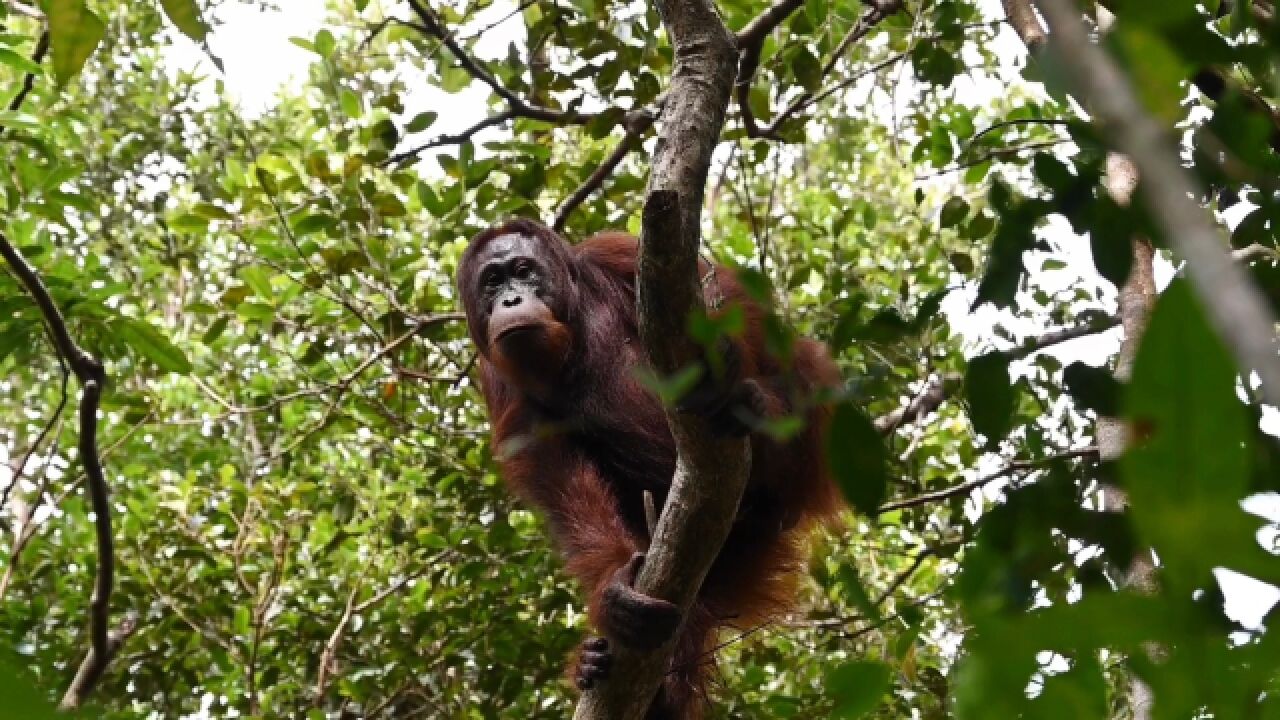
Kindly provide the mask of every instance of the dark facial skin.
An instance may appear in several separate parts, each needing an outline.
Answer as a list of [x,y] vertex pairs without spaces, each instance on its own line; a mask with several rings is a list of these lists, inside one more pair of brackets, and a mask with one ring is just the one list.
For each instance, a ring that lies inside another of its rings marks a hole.
[[478,295],[487,306],[488,324],[488,340],[491,345],[500,342],[506,336],[536,329],[555,316],[548,304],[550,280],[546,269],[538,256],[538,241],[525,236],[509,234],[497,237],[488,243],[480,257],[478,276]]
[[563,313],[561,298],[565,281],[564,270],[547,261],[545,250],[538,239],[520,234],[508,234],[492,238],[477,257],[474,290],[487,324],[482,334],[486,354],[508,378],[528,391],[536,391],[553,377],[566,359],[569,347],[569,331],[558,316]]

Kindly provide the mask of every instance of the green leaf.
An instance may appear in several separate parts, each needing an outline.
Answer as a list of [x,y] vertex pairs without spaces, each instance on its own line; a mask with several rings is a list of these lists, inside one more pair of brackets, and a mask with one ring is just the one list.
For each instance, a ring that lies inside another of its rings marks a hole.
[[966,218],[971,208],[966,200],[958,196],[953,196],[943,205],[940,215],[940,223],[941,227],[946,228],[956,226]]
[[887,454],[882,437],[872,421],[862,408],[850,402],[845,402],[836,407],[828,435],[827,453],[831,470],[845,498],[858,510],[872,517],[876,516],[886,495],[888,476]]
[[406,125],[405,128],[405,133],[415,133],[423,131],[432,125],[438,119],[438,113],[429,111],[416,114]]
[[36,75],[40,74],[41,70],[40,66],[28,58],[6,47],[0,47],[0,63],[7,65],[17,70],[22,73],[28,73]]
[[1002,352],[991,352],[970,360],[965,380],[965,390],[970,409],[970,416],[976,431],[985,436],[990,443],[1004,437],[1010,431],[1015,403],[1015,394],[1009,374],[1009,356]]
[[339,96],[340,106],[344,114],[348,117],[353,119],[357,119],[363,114],[361,99],[356,93],[344,87],[340,92]]
[[878,623],[882,617],[882,613],[869,594],[854,563],[843,563],[836,574],[837,583],[843,588],[850,602],[868,619]]
[[808,92],[813,93],[819,90],[822,78],[821,65],[817,59],[807,48],[801,47],[791,57],[791,68],[801,86]]
[[863,717],[877,708],[890,688],[892,674],[889,666],[880,662],[861,660],[844,663],[828,673],[825,684],[827,694],[833,701],[833,711],[831,717],[843,720],[852,720]]
[[[58,712],[29,676],[30,667],[25,667],[12,663],[7,656],[0,664],[0,695],[5,698],[5,714],[10,717],[28,720],[52,720],[65,715]],[[11,654],[15,659],[21,656]]]
[[[1120,23],[1108,37],[1120,50],[1134,87],[1144,104],[1157,118],[1170,127],[1185,115],[1181,101],[1185,95],[1183,84],[1186,72],[1183,61],[1159,34],[1141,26],[1133,26]],[[1173,0],[1174,4],[1186,0]]]
[[201,202],[196,204],[192,209],[193,214],[212,220],[229,220],[233,219],[233,215],[228,211],[220,206],[205,202]]
[[299,236],[303,236],[318,232],[324,231],[337,226],[338,220],[331,215],[320,213],[313,213],[300,218],[293,226],[294,233]]
[[314,42],[315,52],[321,57],[326,59],[332,56],[336,48],[336,41],[334,35],[327,29],[323,28],[317,32]]
[[952,266],[957,272],[964,274],[969,274],[974,271],[975,265],[972,259],[967,253],[957,252],[951,252],[948,256]]
[[441,69],[441,77],[440,88],[449,94],[454,94],[470,86],[472,82],[472,76],[464,67],[449,67]]
[[246,320],[265,322],[270,322],[275,320],[276,314],[275,309],[270,305],[257,302],[243,302],[235,306],[237,315]]
[[1123,398],[1123,410],[1130,427],[1133,446],[1122,461],[1123,482],[1129,492],[1134,519],[1142,536],[1153,544],[1171,581],[1186,592],[1205,583],[1212,568],[1223,565],[1247,571],[1265,562],[1275,583],[1275,559],[1263,553],[1254,540],[1252,528],[1238,504],[1249,484],[1251,457],[1248,417],[1236,394],[1237,369],[1183,279],[1174,281],[1159,299],[1136,357],[1132,380]]
[[182,351],[172,344],[164,334],[145,321],[133,318],[121,317],[115,323],[115,327],[121,340],[139,354],[154,363],[163,371],[187,375],[193,367]]
[[168,220],[168,227],[175,232],[201,235],[207,232],[209,228],[209,218],[192,213],[183,213]]
[[23,348],[29,348],[36,342],[35,337],[38,326],[30,322],[19,319],[12,322],[6,326],[0,327],[0,364],[16,351]]
[[1119,413],[1119,401],[1120,385],[1109,370],[1077,361],[1068,366],[1063,373],[1063,380],[1068,392],[1080,407],[1090,410],[1102,417],[1116,417]]
[[1129,23],[1154,26],[1174,26],[1196,16],[1196,0],[1115,0],[1110,7],[1117,17]]
[[1094,203],[1089,221],[1090,225],[1089,241],[1092,259],[1098,272],[1118,288],[1124,285],[1132,268],[1133,258],[1133,235],[1134,231],[1131,212],[1119,206],[1109,198],[1103,198]]
[[254,265],[245,267],[240,270],[239,275],[258,297],[269,302],[274,301],[275,295],[271,285],[271,275],[269,271],[261,266]]
[[163,9],[168,18],[181,32],[194,41],[198,43],[202,42],[208,34],[208,28],[202,19],[199,6],[195,0],[160,0]]
[[63,86],[80,71],[105,34],[105,24],[88,9],[84,0],[47,0],[47,15],[50,37],[50,46],[55,77],[59,86]]
[[1056,192],[1063,190],[1071,183],[1073,177],[1066,165],[1052,155],[1046,152],[1038,152],[1033,158],[1032,164],[1035,177],[1048,188]]
[[223,333],[227,327],[229,322],[229,316],[224,314],[216,319],[206,331],[202,337],[202,343],[206,345],[210,345],[218,339]]
[[662,377],[651,371],[637,371],[637,378],[639,382],[657,395],[664,406],[673,407],[683,397],[696,386],[703,374],[703,368],[698,365],[691,365],[676,372],[667,377]]
[[1035,239],[1031,223],[1015,211],[1003,217],[992,242],[990,257],[974,303],[974,308],[988,301],[1000,307],[1008,307],[1014,303],[1018,287],[1024,272],[1022,253],[1034,245]]

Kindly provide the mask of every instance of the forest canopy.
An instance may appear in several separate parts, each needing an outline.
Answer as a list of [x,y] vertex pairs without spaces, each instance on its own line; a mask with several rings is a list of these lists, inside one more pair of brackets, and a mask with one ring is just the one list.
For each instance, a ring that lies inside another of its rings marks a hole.
[[[569,718],[579,697],[561,669],[588,629],[584,596],[547,537],[546,518],[503,487],[455,275],[469,237],[512,217],[537,218],[575,244],[602,230],[626,230],[655,245],[648,203],[679,149],[658,139],[690,130],[691,99],[711,102],[712,83],[689,82],[703,59],[673,42],[690,16],[724,24],[734,55],[722,82],[724,123],[706,121],[710,163],[685,227],[702,257],[735,269],[746,288],[770,299],[764,343],[783,358],[805,336],[829,347],[842,376],[825,450],[847,508],[809,539],[797,610],[719,639],[708,718],[1280,718],[1280,638],[1270,628],[1280,596],[1280,243],[1280,27],[1272,0],[658,0],[327,0],[303,33],[301,0],[7,0],[0,4],[0,692],[0,716],[148,718]],[[242,103],[245,78],[280,60],[250,29],[297,52],[297,74],[260,104]],[[687,335],[711,343],[734,323],[694,312]],[[678,372],[646,376],[655,394],[674,396],[689,377]],[[802,431],[799,413],[757,429],[780,439]]]

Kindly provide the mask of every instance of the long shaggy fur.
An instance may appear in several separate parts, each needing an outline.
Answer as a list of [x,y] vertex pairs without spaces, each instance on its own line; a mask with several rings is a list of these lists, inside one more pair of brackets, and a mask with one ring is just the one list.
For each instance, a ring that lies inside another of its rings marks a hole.
[[[515,220],[483,232],[470,245],[459,268],[459,280],[472,334],[482,351],[478,369],[505,481],[520,497],[544,510],[567,566],[588,594],[588,613],[594,622],[600,617],[602,596],[615,570],[649,545],[642,498],[647,489],[663,504],[675,469],[676,451],[661,403],[637,381],[635,370],[644,363],[637,333],[635,289],[636,239],[621,233],[604,233],[571,247],[552,231],[529,220]],[[839,374],[822,344],[801,338],[787,367],[766,352],[761,307],[746,296],[731,270],[716,266],[714,281],[706,284],[728,305],[739,304],[746,313],[746,330],[737,340],[743,378],[754,378],[765,392],[771,417],[804,408],[807,422],[803,431],[782,443],[764,435],[752,436],[752,470],[735,525],[705,581],[696,605],[685,624],[667,681],[649,714],[652,720],[691,720],[701,717],[717,628],[729,626],[747,630],[787,610],[795,596],[804,534],[814,523],[833,517],[840,504],[823,456],[829,409],[809,403],[816,392],[839,384]],[[569,354],[553,396],[535,401],[490,362],[479,321],[488,315],[469,280],[478,272],[476,257],[490,240],[511,233],[538,239],[546,262],[562,264],[571,279],[563,321],[571,335]]]

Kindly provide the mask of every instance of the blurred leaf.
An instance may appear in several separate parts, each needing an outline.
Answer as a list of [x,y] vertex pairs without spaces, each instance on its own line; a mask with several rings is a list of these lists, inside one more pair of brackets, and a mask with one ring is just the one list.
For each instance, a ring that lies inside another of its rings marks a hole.
[[970,209],[969,203],[959,196],[953,196],[943,205],[940,215],[940,224],[942,228],[954,227],[963,221],[968,214]]
[[50,46],[55,77],[60,86],[64,85],[79,72],[104,37],[105,25],[87,6],[84,0],[46,0],[46,8],[50,37]]
[[125,317],[119,317],[114,324],[121,340],[145,358],[155,363],[162,371],[186,374],[192,370],[192,366],[182,351],[177,347],[161,332],[143,320]]
[[1109,370],[1091,366],[1085,363],[1078,361],[1068,366],[1063,373],[1064,385],[1080,407],[1092,411],[1101,417],[1115,417],[1119,415],[1119,401],[1120,385]]
[[[1236,396],[1236,372],[1233,362],[1208,324],[1185,282],[1178,279],[1161,295],[1140,346],[1123,406],[1135,445],[1122,461],[1124,483],[1130,494],[1135,521],[1143,536],[1154,544],[1170,580],[1188,591],[1206,581],[1212,568],[1224,565],[1248,570],[1267,559],[1256,544],[1239,505],[1249,481],[1250,449],[1245,409]],[[1280,578],[1275,568],[1268,575]]]
[[882,438],[871,420],[861,408],[848,401],[837,406],[830,425],[827,453],[832,472],[845,498],[860,512],[875,517],[886,496],[888,476],[887,455]]
[[199,6],[195,0],[160,0],[163,10],[172,23],[185,35],[195,42],[200,43],[205,39],[208,29],[202,18]]
[[883,663],[871,661],[851,661],[838,666],[828,673],[826,681],[826,693],[833,699],[834,704],[832,717],[844,720],[851,720],[863,717],[880,706],[883,698],[889,690],[891,678],[891,669]]
[[992,442],[1002,439],[1010,430],[1015,403],[1015,395],[1009,373],[1010,356],[1001,352],[990,352],[970,360],[965,380],[965,391],[970,410],[970,415],[975,430]]
[[806,48],[800,47],[791,57],[791,68],[801,86],[808,92],[815,93],[820,89],[822,77],[821,70],[821,65],[815,56]]

